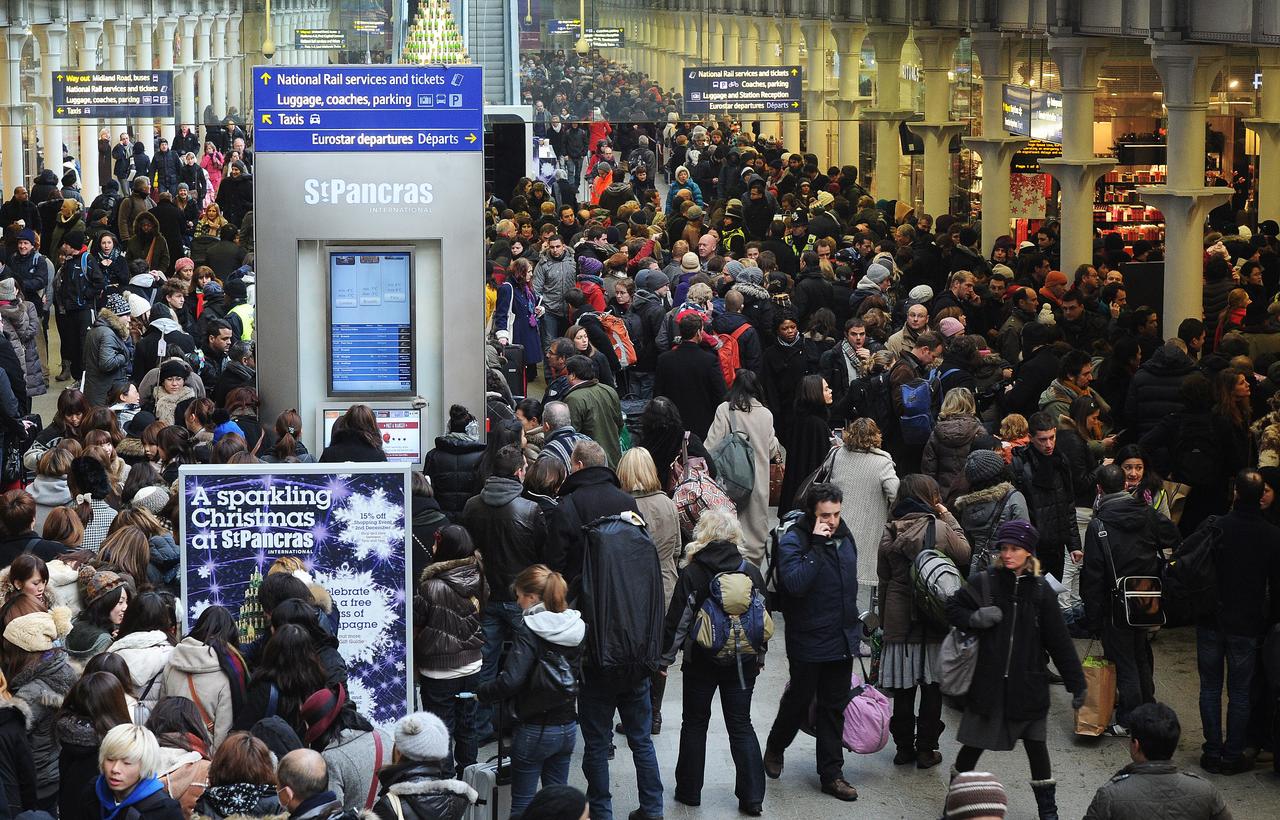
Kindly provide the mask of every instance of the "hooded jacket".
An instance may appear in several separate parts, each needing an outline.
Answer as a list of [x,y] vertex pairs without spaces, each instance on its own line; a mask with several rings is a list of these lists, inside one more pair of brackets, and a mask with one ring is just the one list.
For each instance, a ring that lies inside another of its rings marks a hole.
[[427,455],[423,472],[431,479],[434,496],[443,512],[454,521],[458,521],[466,502],[476,493],[475,472],[485,452],[485,445],[471,438],[464,433],[449,433],[435,439],[435,447]]
[[144,632],[136,632],[117,639],[109,646],[108,651],[119,655],[128,665],[140,705],[149,716],[160,697],[162,678],[174,649],[166,634],[158,629]]
[[231,686],[220,665],[216,650],[191,637],[186,637],[173,648],[159,685],[158,698],[173,696],[184,697],[196,703],[213,743],[209,751],[211,756],[230,731],[234,721]]
[[[759,591],[765,590],[765,582],[757,566],[744,558],[736,544],[728,541],[713,541],[697,550],[679,574],[665,615],[662,665],[666,667],[674,664],[678,653],[683,649],[685,665],[694,664],[705,669],[714,664],[709,652],[694,641],[694,623],[697,613],[709,595],[711,582],[720,573],[744,572]],[[762,657],[754,660],[753,667],[763,661]],[[744,662],[744,672],[748,671]]]
[[31,758],[35,771],[34,781],[38,798],[44,800],[57,793],[59,780],[58,759],[58,745],[53,733],[53,726],[55,715],[78,676],[67,660],[66,654],[58,649],[47,652],[32,666],[9,679],[9,687],[26,719],[26,730],[31,750]]
[[240,176],[227,176],[223,178],[218,188],[216,203],[220,206],[223,216],[233,225],[240,229],[245,215],[253,209],[253,178],[251,174],[241,172]]
[[234,783],[208,787],[195,806],[194,813],[211,820],[219,820],[236,815],[248,815],[254,817],[282,814],[286,812],[279,800],[274,786],[267,784]]
[[[1106,621],[1111,620],[1114,626],[1125,627],[1123,616],[1116,620],[1114,585],[1116,577],[1160,575],[1162,566],[1161,549],[1174,549],[1181,541],[1176,525],[1166,517],[1154,511],[1146,502],[1124,491],[1102,496],[1092,520],[1086,530],[1084,545],[1085,554],[1080,579],[1080,595],[1085,607],[1086,624],[1091,633],[1100,634]],[[1100,532],[1106,532],[1106,544],[1104,548]]]
[[59,745],[59,794],[58,805],[60,817],[73,817],[77,814],[81,799],[99,774],[98,753],[101,741],[91,721],[87,717],[63,711],[54,720],[54,733]]
[[848,659],[857,654],[863,630],[858,611],[857,549],[847,526],[843,521],[830,537],[815,536],[813,516],[805,512],[783,537],[779,545],[778,581],[783,592],[787,654],[789,658],[808,663],[818,663]]
[[46,394],[47,385],[43,372],[36,341],[36,337],[41,327],[41,321],[35,305],[28,301],[18,301],[0,306],[0,313],[3,317],[5,333],[13,348],[16,357],[22,364],[25,377],[26,395],[32,397]]
[[174,318],[160,317],[151,320],[146,331],[138,341],[135,348],[133,371],[138,374],[144,374],[157,367],[162,360],[176,355],[170,348],[180,349],[184,353],[190,353],[195,351],[195,340],[185,332]]
[[615,181],[608,185],[601,194],[599,200],[599,207],[608,210],[611,216],[616,218],[619,206],[629,201],[638,201],[635,191],[630,183]]
[[17,700],[0,701],[0,785],[8,802],[9,817],[17,817],[24,809],[36,805],[36,774],[32,756],[31,741],[28,736],[28,711],[24,703]]
[[118,211],[117,220],[121,244],[127,245],[133,234],[138,216],[154,207],[154,203],[149,196],[136,192],[132,192],[123,200]]
[[801,270],[792,293],[792,300],[795,310],[797,324],[803,331],[813,313],[822,308],[833,309],[833,294],[831,285],[824,277],[821,270],[813,268]]
[[[579,611],[571,609],[551,613],[540,603],[526,609],[513,637],[513,644],[501,671],[494,681],[481,686],[478,693],[485,700],[498,701],[511,700],[512,711],[520,722],[541,725],[562,725],[576,720],[576,697],[580,679],[586,626]],[[535,674],[535,667],[545,662],[549,654],[563,656],[572,672],[572,682],[552,679],[549,675]]]
[[484,636],[481,624],[483,605],[487,598],[487,583],[476,556],[468,558],[430,564],[423,570],[413,605],[414,627],[414,661],[419,670],[440,671],[453,671],[475,664],[481,660]]
[[1000,525],[1011,520],[1030,521],[1030,516],[1024,496],[1007,480],[960,496],[955,501],[958,518],[971,548],[971,571],[984,569],[991,561],[989,550],[993,547],[992,540]]
[[128,321],[117,316],[107,308],[102,308],[93,327],[85,334],[83,355],[85,371],[85,397],[93,406],[104,406],[111,386],[115,382],[128,379],[131,356],[125,341],[128,337]]
[[534,268],[533,275],[533,285],[535,293],[548,314],[560,317],[567,316],[568,308],[565,299],[567,293],[577,285],[577,261],[572,251],[566,248],[561,259],[556,259],[544,251]]
[[1196,365],[1186,353],[1172,345],[1161,345],[1149,360],[1143,362],[1130,381],[1124,409],[1126,419],[1139,437],[1155,428],[1161,419],[1183,410],[1184,406],[1179,396],[1182,381],[1196,369]]
[[[378,774],[382,795],[372,808],[371,815],[378,820],[459,820],[481,798],[472,787],[461,781],[450,777],[453,771],[446,771],[443,761],[406,761],[385,767]],[[397,798],[400,811],[396,811],[392,804],[391,794]]]
[[981,422],[976,416],[961,415],[939,418],[924,449],[921,464],[921,471],[937,480],[943,502],[948,505],[952,505],[958,495],[968,491],[968,481],[964,473],[965,462],[978,435],[986,433]]
[[[130,260],[146,260],[149,270],[168,271],[171,266],[170,247],[162,232],[160,222],[149,209],[135,216],[130,237],[125,244],[126,258]],[[149,236],[143,233],[141,225],[148,222],[154,229],[154,233]]]
[[495,475],[488,478],[480,492],[466,503],[459,522],[467,528],[484,558],[484,572],[493,601],[508,602],[515,600],[510,586],[519,573],[529,566],[544,561],[547,529],[541,510],[535,502],[521,497],[523,486],[513,477]]
[[930,527],[933,531],[933,548],[944,553],[960,567],[970,562],[970,546],[962,528],[948,510],[940,514],[911,498],[898,502],[893,511],[895,518],[887,523],[878,547],[877,568],[884,640],[893,643],[913,643],[940,642],[945,636],[945,630],[919,617],[913,598],[915,583],[913,579],[914,559],[927,545]]

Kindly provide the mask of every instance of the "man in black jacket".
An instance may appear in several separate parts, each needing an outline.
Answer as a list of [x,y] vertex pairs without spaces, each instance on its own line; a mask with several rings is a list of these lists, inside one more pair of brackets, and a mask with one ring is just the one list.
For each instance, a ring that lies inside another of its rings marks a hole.
[[682,341],[675,349],[660,355],[657,362],[654,390],[654,395],[668,397],[679,410],[686,429],[704,439],[713,420],[716,409],[724,399],[727,391],[717,355],[704,346],[703,317],[694,310],[686,310],[678,316],[677,325]]
[[1022,492],[1027,501],[1032,523],[1040,533],[1037,555],[1045,573],[1062,580],[1066,553],[1070,551],[1072,560],[1080,561],[1082,557],[1079,531],[1076,521],[1073,484],[1070,468],[1065,458],[1056,449],[1057,423],[1048,413],[1036,412],[1028,419],[1031,442],[1014,450],[1012,468],[1015,486]]
[[[511,639],[520,624],[522,613],[514,598],[512,583],[517,575],[528,566],[546,561],[547,529],[541,510],[536,503],[523,497],[524,457],[518,445],[512,444],[501,448],[494,459],[493,474],[486,479],[481,492],[467,501],[459,523],[467,528],[484,559],[484,570],[491,594],[483,614],[483,626],[485,635],[484,658],[480,673],[482,683],[491,682],[496,676],[503,642]],[[490,733],[484,730],[492,716],[490,708],[481,706],[477,724],[482,741]]]
[[1132,427],[1134,441],[1156,427],[1162,419],[1186,409],[1180,397],[1181,386],[1184,379],[1196,370],[1195,362],[1177,344],[1167,343],[1157,349],[1150,359],[1143,361],[1130,381],[1125,404],[1125,418]]
[[[1280,554],[1275,550],[1280,541],[1280,530],[1265,518],[1260,504],[1267,487],[1256,469],[1243,469],[1234,477],[1235,499],[1230,513],[1202,524],[1222,528],[1216,551],[1217,601],[1212,614],[1201,617],[1196,627],[1201,713],[1205,740],[1200,766],[1210,772],[1233,775],[1253,769],[1253,760],[1244,754],[1250,717],[1250,694],[1262,639],[1280,619]],[[1220,717],[1225,665],[1228,697],[1225,740]]]
[[1015,367],[1015,382],[998,400],[1005,413],[1019,413],[1027,417],[1037,410],[1040,395],[1056,378],[1060,368],[1059,357],[1052,344],[1055,331],[1049,326],[1034,321],[1024,329],[1023,335],[1025,356]]
[[801,254],[801,267],[792,294],[792,301],[796,315],[796,320],[802,332],[806,329],[809,318],[820,308],[832,309],[834,297],[831,284],[825,278],[819,266],[820,261],[816,251],[806,251]]
[[724,296],[725,310],[713,318],[712,329],[718,334],[734,336],[738,346],[740,367],[751,371],[763,377],[763,351],[758,332],[743,315],[744,297],[740,291],[730,290]]
[[1093,354],[1097,342],[1105,340],[1108,328],[1108,320],[1097,311],[1087,309],[1084,297],[1080,290],[1074,288],[1067,291],[1061,298],[1062,318],[1056,322],[1066,342],[1074,348]]
[[224,406],[226,398],[232,390],[241,387],[255,387],[257,382],[256,375],[255,343],[251,340],[234,342],[229,350],[229,361],[213,387],[211,398],[219,408]]
[[1160,549],[1175,548],[1180,541],[1177,527],[1165,516],[1156,512],[1144,501],[1124,491],[1124,472],[1118,465],[1110,464],[1099,468],[1096,474],[1096,484],[1100,497],[1095,515],[1086,530],[1080,588],[1089,634],[1101,636],[1107,658],[1116,664],[1119,697],[1113,723],[1106,732],[1114,736],[1126,736],[1130,714],[1137,706],[1154,701],[1153,659],[1147,628],[1129,627],[1115,582],[1117,578],[1133,576],[1158,576],[1160,572]]

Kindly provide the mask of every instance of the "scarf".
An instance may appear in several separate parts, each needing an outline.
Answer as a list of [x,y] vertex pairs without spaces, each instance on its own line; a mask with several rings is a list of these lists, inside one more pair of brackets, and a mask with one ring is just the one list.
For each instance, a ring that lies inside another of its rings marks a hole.
[[843,353],[847,372],[848,382],[851,384],[861,377],[861,362],[851,344],[846,339],[839,344]]
[[140,781],[123,801],[116,803],[114,796],[107,787],[105,777],[99,775],[95,781],[95,791],[101,805],[100,815],[103,820],[115,820],[122,810],[138,803],[155,793],[161,791],[164,787],[161,781],[154,777]]
[[531,284],[527,280],[522,286],[513,281],[513,298],[519,298],[525,307],[528,317],[528,323],[530,327],[537,328],[536,306],[537,302],[535,294]]

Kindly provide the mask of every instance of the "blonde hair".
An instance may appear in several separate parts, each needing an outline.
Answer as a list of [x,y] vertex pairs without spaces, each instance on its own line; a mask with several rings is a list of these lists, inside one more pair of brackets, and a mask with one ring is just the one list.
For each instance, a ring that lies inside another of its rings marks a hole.
[[110,729],[102,740],[98,755],[99,771],[107,760],[124,760],[138,765],[140,770],[140,780],[147,780],[156,776],[159,767],[160,755],[158,743],[153,733],[145,727],[134,724],[121,724]]
[[741,546],[744,539],[740,522],[736,515],[721,508],[712,508],[703,512],[699,518],[693,533],[693,539],[685,549],[684,559],[687,564],[704,547],[712,542],[727,541],[734,544],[741,551]]
[[998,433],[999,437],[1005,441],[1012,441],[1029,435],[1029,428],[1027,419],[1021,414],[1012,413],[1005,416],[1001,423]]
[[643,447],[634,447],[623,454],[616,470],[623,490],[634,495],[651,493],[662,489],[657,476],[656,466],[649,451]]
[[551,570],[544,564],[535,564],[522,571],[512,583],[512,588],[518,593],[537,595],[546,609],[552,612],[564,612],[567,608],[567,585],[560,573]]
[[842,438],[845,447],[851,451],[867,451],[880,448],[882,444],[882,433],[875,421],[869,418],[859,417],[850,421],[843,431]]
[[950,389],[944,396],[939,413],[940,418],[949,416],[976,415],[976,404],[972,391],[964,387]]

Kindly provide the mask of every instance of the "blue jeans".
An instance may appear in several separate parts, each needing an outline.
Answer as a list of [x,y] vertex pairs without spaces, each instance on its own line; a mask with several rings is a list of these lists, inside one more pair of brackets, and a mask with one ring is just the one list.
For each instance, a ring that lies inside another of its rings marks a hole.
[[[467,692],[474,693],[479,685],[480,674],[476,673],[459,678],[441,679],[418,676],[423,709],[438,716],[446,727],[453,742],[452,759],[457,775],[460,779],[466,767],[477,762],[478,743],[477,728],[477,698],[458,698],[457,694]],[[445,769],[449,768],[449,761],[445,762]]]
[[[482,626],[485,638],[482,666],[479,674],[481,683],[491,682],[496,678],[502,653],[504,642],[511,641],[523,615],[520,607],[514,602],[489,601],[484,609]],[[476,719],[476,730],[481,738],[494,733],[497,727],[493,725],[493,716],[495,704],[478,704]]]
[[[682,666],[683,690],[683,712],[676,775],[675,795],[684,802],[698,804],[703,784],[706,750],[706,737],[711,715],[711,703],[718,688],[724,718],[729,737],[729,747],[736,771],[735,795],[741,803],[762,803],[765,792],[765,777],[759,741],[751,722],[750,708],[758,667],[753,661],[744,661],[745,687],[739,684],[737,666],[715,666],[705,662],[686,662]],[[722,751],[717,756],[722,760]]]
[[571,760],[577,736],[577,723],[571,722],[559,725],[521,724],[514,733],[511,747],[512,777],[511,818],[519,818],[538,790],[540,778],[542,787],[567,783]]
[[[1258,651],[1258,640],[1251,637],[1223,634],[1213,627],[1197,626],[1197,660],[1200,682],[1199,705],[1205,742],[1202,749],[1206,754],[1236,761],[1242,756],[1246,741],[1250,711],[1250,692]],[[1221,716],[1221,706],[1225,663],[1228,699],[1226,726],[1226,739],[1224,744]]]
[[613,685],[601,680],[584,680],[578,702],[579,718],[584,741],[582,768],[588,784],[587,792],[592,820],[612,820],[613,816],[609,783],[609,749],[614,728],[613,721],[616,712],[620,715],[636,770],[640,811],[654,818],[663,816],[663,788],[655,752],[650,735],[652,715],[649,678],[645,678],[629,687]]

